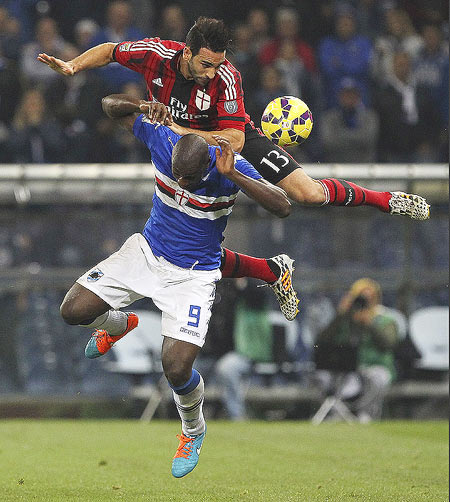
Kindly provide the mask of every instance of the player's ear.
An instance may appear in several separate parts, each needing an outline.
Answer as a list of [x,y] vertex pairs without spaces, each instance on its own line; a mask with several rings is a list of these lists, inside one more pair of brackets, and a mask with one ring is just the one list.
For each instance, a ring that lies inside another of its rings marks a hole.
[[190,48],[186,46],[183,50],[183,59],[187,60],[185,61],[190,61],[190,60],[192,57],[192,52]]

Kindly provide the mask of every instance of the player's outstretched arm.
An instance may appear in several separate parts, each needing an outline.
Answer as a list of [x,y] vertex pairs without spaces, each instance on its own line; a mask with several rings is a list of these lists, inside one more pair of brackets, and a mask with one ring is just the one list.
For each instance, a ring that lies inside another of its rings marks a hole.
[[264,180],[256,180],[246,175],[235,169],[234,160],[234,153],[229,141],[221,136],[214,135],[214,139],[220,147],[216,149],[216,167],[219,172],[241,188],[246,194],[257,202],[268,211],[281,218],[287,217],[290,213],[291,205],[285,192],[281,189]]
[[172,118],[170,113],[165,105],[161,103],[150,102],[132,97],[125,94],[113,94],[107,96],[102,99],[102,107],[104,112],[111,118],[118,121],[122,126],[130,131],[132,131],[135,120],[139,114],[144,113],[148,117],[151,122],[158,122],[165,125],[172,125]]
[[181,126],[175,123],[170,127],[172,131],[181,136],[194,133],[202,137],[211,145],[216,145],[218,144],[214,137],[217,135],[223,137],[229,141],[233,150],[236,152],[240,153],[244,146],[245,142],[245,133],[239,130],[230,128],[217,131],[202,131],[197,129],[193,129]]
[[107,65],[113,61],[113,51],[116,44],[114,43],[103,43],[88,50],[70,61],[66,62],[41,52],[37,57],[39,61],[48,66],[53,70],[65,76],[72,76],[81,71],[95,68]]

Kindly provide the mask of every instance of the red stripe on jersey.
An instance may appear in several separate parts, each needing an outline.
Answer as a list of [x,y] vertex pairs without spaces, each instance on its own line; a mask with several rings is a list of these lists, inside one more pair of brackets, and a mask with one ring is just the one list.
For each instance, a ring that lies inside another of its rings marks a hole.
[[176,190],[166,184],[160,179],[157,177],[155,177],[155,182],[165,190],[171,194],[175,196]]
[[206,209],[213,211],[228,208],[234,205],[235,201],[235,199],[230,200],[230,201],[214,203],[208,204],[210,203],[202,203],[192,198],[189,198],[189,202],[193,205],[199,208]]

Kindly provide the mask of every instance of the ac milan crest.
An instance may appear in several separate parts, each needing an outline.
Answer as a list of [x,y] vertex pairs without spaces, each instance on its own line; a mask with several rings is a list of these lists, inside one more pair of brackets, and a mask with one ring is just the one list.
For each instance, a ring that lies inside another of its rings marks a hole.
[[211,104],[211,97],[207,94],[201,90],[197,90],[197,92],[195,102],[198,109],[202,111],[209,109]]

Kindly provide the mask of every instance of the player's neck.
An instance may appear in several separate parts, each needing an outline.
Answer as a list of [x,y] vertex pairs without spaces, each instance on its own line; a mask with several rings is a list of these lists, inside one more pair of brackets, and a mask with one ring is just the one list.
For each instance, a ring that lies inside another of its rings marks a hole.
[[183,76],[185,78],[188,80],[192,80],[193,78],[189,70],[188,64],[186,60],[181,56],[179,59],[177,67],[178,70]]

